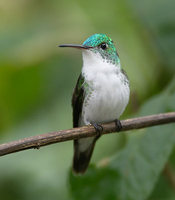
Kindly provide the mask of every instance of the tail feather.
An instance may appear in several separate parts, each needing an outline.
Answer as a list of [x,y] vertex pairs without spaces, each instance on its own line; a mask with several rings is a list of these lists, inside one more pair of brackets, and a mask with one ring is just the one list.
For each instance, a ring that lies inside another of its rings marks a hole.
[[83,174],[86,170],[89,164],[94,148],[96,141],[96,140],[95,138],[89,146],[88,146],[86,150],[82,151],[80,150],[80,146],[78,140],[74,140],[74,150],[73,167],[73,171],[78,174],[80,173]]

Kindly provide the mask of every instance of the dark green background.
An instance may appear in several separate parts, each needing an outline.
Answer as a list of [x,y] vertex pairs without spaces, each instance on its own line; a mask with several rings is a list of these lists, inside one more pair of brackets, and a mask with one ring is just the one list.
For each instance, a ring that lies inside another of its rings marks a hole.
[[[2,143],[25,137],[72,127],[71,95],[82,66],[81,52],[73,49],[58,49],[57,45],[63,43],[82,43],[86,38],[95,33],[105,33],[113,39],[118,50],[122,65],[129,77],[131,86],[131,95],[130,102],[122,118],[166,112],[175,110],[175,14],[174,10],[175,0],[146,0],[142,1],[136,0],[119,0],[83,1],[77,0],[73,1],[43,0],[0,0],[0,142]],[[175,175],[174,145],[175,141],[175,127],[174,124],[129,132],[125,134],[103,136],[98,142],[92,160],[93,164],[89,169],[86,175],[82,177],[76,177],[71,174],[72,151],[72,142],[59,143],[36,150],[31,150],[5,156],[0,158],[0,197],[7,200],[50,199],[81,199],[96,200],[100,199],[135,200],[173,200],[175,196],[174,186],[170,181]]]

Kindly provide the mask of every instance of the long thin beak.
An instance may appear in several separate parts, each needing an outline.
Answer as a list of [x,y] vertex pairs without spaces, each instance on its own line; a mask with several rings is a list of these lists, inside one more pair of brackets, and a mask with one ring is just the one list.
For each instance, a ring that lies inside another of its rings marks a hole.
[[59,47],[68,47],[82,49],[88,49],[93,47],[83,45],[71,44],[63,44],[58,46]]

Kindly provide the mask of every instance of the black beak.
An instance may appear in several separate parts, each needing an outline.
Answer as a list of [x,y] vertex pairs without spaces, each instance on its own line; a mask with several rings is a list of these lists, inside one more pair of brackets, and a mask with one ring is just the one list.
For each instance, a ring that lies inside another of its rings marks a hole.
[[71,44],[63,44],[58,46],[59,47],[68,47],[82,49],[88,49],[93,47],[83,45]]

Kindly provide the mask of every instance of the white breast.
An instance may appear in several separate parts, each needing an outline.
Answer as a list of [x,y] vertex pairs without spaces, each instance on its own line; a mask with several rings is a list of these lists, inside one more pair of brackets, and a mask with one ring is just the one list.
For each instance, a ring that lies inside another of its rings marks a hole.
[[130,90],[128,84],[123,80],[124,76],[121,72],[120,65],[116,66],[110,63],[104,62],[100,56],[90,51],[83,51],[83,67],[82,72],[86,82],[90,85],[91,89],[87,92],[83,106],[82,113],[81,122],[80,120],[80,125],[88,124],[92,122],[100,123],[107,122],[118,119],[123,112],[125,108],[128,103]]

